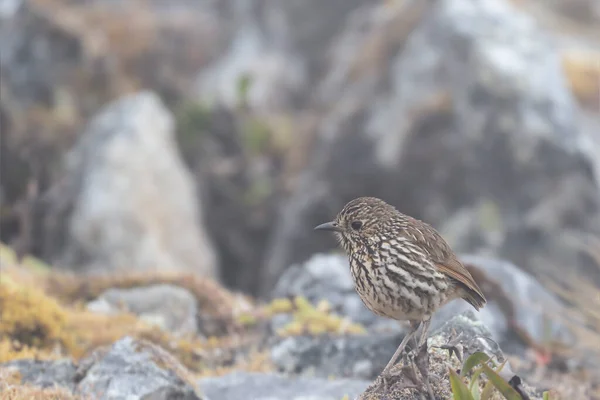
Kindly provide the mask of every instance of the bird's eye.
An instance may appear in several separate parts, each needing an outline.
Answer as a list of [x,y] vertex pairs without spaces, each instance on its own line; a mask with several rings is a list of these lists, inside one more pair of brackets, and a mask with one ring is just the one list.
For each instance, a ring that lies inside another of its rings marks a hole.
[[353,221],[351,224],[352,229],[355,230],[359,230],[362,226],[363,225],[361,221]]

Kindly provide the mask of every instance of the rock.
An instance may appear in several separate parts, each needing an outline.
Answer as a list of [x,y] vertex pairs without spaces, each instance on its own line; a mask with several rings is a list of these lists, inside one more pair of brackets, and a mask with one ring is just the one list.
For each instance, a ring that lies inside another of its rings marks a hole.
[[157,96],[150,92],[142,92],[121,99],[109,105],[95,117],[69,156],[67,172],[68,192],[73,198],[74,207],[69,223],[69,236],[62,264],[81,271],[115,271],[124,268],[140,271],[164,270],[193,272],[212,277],[217,276],[217,258],[208,234],[203,228],[203,219],[191,176],[179,157],[173,131],[173,118]]
[[77,387],[77,394],[95,399],[112,400],[130,399],[149,400],[169,400],[173,399],[198,400],[204,398],[192,382],[190,373],[173,357],[163,349],[146,341],[138,340],[127,337],[113,344],[111,348],[104,351],[100,351],[83,361],[79,369],[80,381]]
[[[337,247],[335,239],[314,234],[313,227],[332,218],[352,198],[367,195],[383,198],[401,211],[436,226],[458,252],[490,254],[512,261],[531,273],[542,269],[560,271],[564,264],[591,277],[594,270],[581,261],[580,252],[563,239],[567,231],[572,239],[600,230],[600,198],[590,138],[580,129],[576,104],[565,81],[558,52],[534,20],[502,0],[443,0],[435,2],[408,2],[382,3],[349,20],[337,43],[339,54],[333,58],[314,107],[323,115],[317,126],[315,149],[292,194],[282,207],[268,247],[262,290],[267,291],[286,267],[306,260],[313,253]],[[382,47],[367,59],[364,53],[374,42]]]
[[30,360],[19,360],[3,364],[0,366],[18,370],[24,383],[45,388],[57,385],[80,397],[101,400],[199,400],[206,399],[191,378],[191,373],[166,351],[150,342],[125,337],[106,348],[99,349],[76,366],[69,360],[46,361]]
[[[574,338],[567,321],[558,316],[567,311],[561,302],[532,276],[510,262],[474,255],[460,255],[461,262],[479,269],[485,274],[486,280],[480,280],[480,285],[489,303],[478,312],[477,316],[490,332],[493,339],[498,342],[505,354],[523,354],[527,347],[524,342],[516,337],[512,329],[510,317],[538,343],[542,343],[550,336],[564,343],[573,343]],[[440,326],[454,316],[473,309],[470,305],[462,301],[455,301],[450,303],[437,312],[432,319],[432,330]],[[490,281],[499,285],[504,294],[497,293],[490,285]],[[512,315],[505,314],[509,309]]]
[[[436,399],[448,399],[453,398],[450,385],[448,369],[460,370],[462,366],[457,357],[445,349],[440,349],[439,346],[450,345],[460,352],[463,361],[475,352],[483,352],[500,363],[504,362],[505,358],[498,346],[488,340],[490,333],[487,329],[475,316],[473,312],[468,312],[455,316],[437,331],[432,332],[428,341],[428,371],[431,388]],[[358,397],[362,400],[372,400],[384,398],[392,400],[410,400],[420,398],[420,394],[426,394],[423,377],[418,372],[412,380],[409,375],[403,368],[404,364],[399,363],[392,368],[387,390],[383,390],[380,379],[376,380],[366,391]],[[507,361],[500,374],[507,381],[513,380],[521,382],[521,378],[516,376]],[[521,383],[518,387],[534,400],[541,399],[541,394],[526,384]],[[415,388],[407,388],[407,385],[415,385]]]
[[196,321],[198,309],[194,295],[187,290],[174,285],[162,284],[152,286],[127,289],[112,288],[101,294],[98,298],[87,305],[88,310],[110,314],[125,311],[135,314],[148,323],[157,325],[163,330],[170,332],[177,336],[199,333]]
[[[556,339],[572,344],[573,336],[566,321],[548,315],[547,310],[553,310],[553,315],[558,316],[565,307],[533,277],[510,262],[481,256],[464,254],[459,257],[465,264],[473,266],[484,275],[476,277],[489,303],[476,314],[490,332],[493,339],[498,342],[507,354],[522,354],[528,346],[514,334],[512,322],[516,322],[535,340],[540,343],[546,340],[549,333]],[[390,331],[399,333],[405,330],[399,322],[376,316],[363,306],[353,286],[346,255],[337,254],[327,255],[317,254],[304,264],[291,267],[282,276],[275,287],[272,297],[303,296],[315,303],[323,299],[330,302],[334,311],[364,325],[372,335],[378,332]],[[358,344],[365,341],[364,348],[368,354],[370,339],[357,337],[349,339],[308,340],[304,338],[295,338],[298,342],[293,346],[284,341],[277,347],[275,363],[284,371],[302,371],[312,368],[321,368],[334,375],[338,373],[342,376],[360,376],[337,371],[329,363],[333,363],[346,371],[350,361],[338,362],[333,350],[342,352],[344,357],[354,357],[353,352],[346,352],[347,347],[362,347]],[[474,309],[467,302],[456,300],[443,307],[433,316],[431,330],[436,329],[455,316]],[[371,371],[387,361],[378,360],[373,367],[365,370]],[[364,354],[360,356],[373,361],[372,355]],[[504,294],[500,293],[492,285],[498,285]],[[323,346],[330,346],[332,350],[323,350]],[[508,309],[512,315],[506,315]],[[388,349],[382,352],[390,354]],[[388,339],[381,339],[386,344]]]
[[23,384],[28,384],[44,388],[48,388],[57,385],[64,387],[71,391],[75,389],[76,366],[69,360],[48,361],[27,359],[21,359],[2,364],[5,367],[18,370]]
[[240,400],[244,399],[261,400],[341,400],[346,394],[350,399],[354,398],[368,386],[368,382],[359,380],[343,379],[330,380],[323,378],[292,378],[274,374],[270,374],[239,372],[235,372],[223,376],[200,379],[200,383],[208,399],[215,400]]
[[366,308],[355,291],[346,256],[315,254],[306,263],[292,266],[279,279],[270,297],[275,298],[302,296],[315,304],[324,299],[328,301],[332,308],[333,312],[349,317],[352,321],[368,326],[370,330],[390,330],[401,331],[400,323],[376,315]]
[[[35,207],[29,229],[29,242],[26,251],[47,261],[56,262],[64,252],[71,205],[67,200],[62,185],[62,165],[67,151],[81,135],[90,118],[108,103],[139,88],[147,88],[158,93],[168,106],[178,103],[190,87],[199,70],[218,52],[229,24],[222,22],[217,5],[207,1],[195,2],[176,0],[167,3],[152,1],[139,6],[126,1],[110,1],[98,0],[82,3],[63,2],[58,5],[29,0],[5,0],[0,3],[0,75],[2,95],[0,110],[2,137],[1,144],[3,177],[0,190],[3,194],[3,204],[11,208],[18,205],[34,184],[38,186],[37,196],[32,199]],[[3,241],[9,243],[24,234],[11,213],[3,212],[0,219]],[[128,39],[136,37],[135,44]]]
[[384,368],[402,340],[403,334],[375,334],[371,333],[364,335],[342,336],[294,336],[286,338],[273,345],[271,349],[271,359],[279,371],[291,374],[298,374],[306,376],[331,376],[337,378],[352,378],[368,380],[374,379]]

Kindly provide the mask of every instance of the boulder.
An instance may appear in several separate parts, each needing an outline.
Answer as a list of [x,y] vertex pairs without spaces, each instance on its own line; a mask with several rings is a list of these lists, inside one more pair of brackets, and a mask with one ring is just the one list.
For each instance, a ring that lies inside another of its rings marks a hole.
[[46,361],[32,360],[20,360],[2,364],[2,368],[15,369],[19,372],[23,383],[45,388],[57,385],[80,397],[101,400],[197,400],[206,399],[191,378],[191,374],[172,356],[160,347],[148,342],[126,337],[105,348],[99,349],[81,361],[77,367],[69,360]]
[[143,287],[126,289],[112,288],[107,290],[96,299],[87,305],[87,309],[93,312],[111,314],[125,311],[137,315],[141,320],[159,327],[163,330],[172,333],[176,336],[191,335],[198,333],[197,319],[198,309],[195,296],[184,288],[168,284],[159,284]]
[[193,179],[180,158],[174,136],[173,117],[153,92],[141,92],[120,99],[108,105],[96,116],[69,155],[66,173],[66,195],[72,198],[73,210],[68,223],[68,238],[61,264],[80,271],[157,271],[161,270],[193,272],[210,277],[218,276],[217,259],[209,234],[204,229],[200,202],[196,195]]
[[403,334],[395,333],[370,333],[363,335],[338,336],[334,335],[320,336],[292,336],[281,340],[272,346],[270,352],[272,361],[279,371],[289,374],[297,374],[305,376],[325,376],[339,378],[350,378],[366,380],[372,380],[378,376],[394,353],[403,338]]
[[[302,371],[312,368],[322,368],[332,374],[363,377],[362,373],[351,374],[355,360],[351,362],[347,359],[359,353],[346,351],[350,348],[362,349],[361,360],[368,360],[374,367],[365,369],[367,379],[372,377],[371,372],[386,365],[386,360],[376,360],[371,353],[375,351],[377,340],[381,341],[381,354],[393,354],[394,340],[399,343],[397,336],[405,331],[406,323],[376,316],[363,305],[354,289],[346,255],[336,254],[316,254],[305,263],[292,266],[282,275],[275,288],[272,297],[304,296],[314,304],[325,298],[330,304],[333,311],[365,326],[371,334],[364,337],[318,339],[294,338],[283,342],[274,349],[276,363],[283,371]],[[528,345],[514,332],[515,325],[521,327],[538,343],[545,341],[549,333],[554,339],[573,344],[574,338],[568,322],[559,316],[566,310],[560,301],[532,276],[510,262],[487,257],[464,254],[459,258],[471,268],[475,268],[476,277],[489,303],[475,314],[484,323],[492,338],[509,354],[523,354]],[[433,316],[431,330],[437,329],[455,316],[467,311],[475,311],[467,302],[456,300],[439,309]],[[332,363],[342,368],[344,372],[336,371]],[[338,362],[338,356],[346,362]],[[296,345],[289,345],[294,340]],[[391,340],[392,344],[386,345]]]
[[165,350],[149,342],[126,337],[114,343],[109,349],[101,349],[81,363],[78,370],[78,383],[76,393],[94,398],[105,400],[137,399],[144,400],[166,400],[175,398],[185,400],[200,400],[204,398],[197,386],[193,383],[190,372]]

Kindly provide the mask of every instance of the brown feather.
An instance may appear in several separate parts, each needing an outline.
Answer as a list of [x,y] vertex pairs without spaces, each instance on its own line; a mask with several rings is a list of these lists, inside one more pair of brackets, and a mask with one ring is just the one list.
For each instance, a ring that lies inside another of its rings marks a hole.
[[468,302],[477,310],[484,306],[486,300],[481,290],[469,272],[462,264],[462,263],[455,258],[451,258],[442,263],[435,263],[439,270],[441,272],[456,280],[466,294],[466,295],[462,298]]

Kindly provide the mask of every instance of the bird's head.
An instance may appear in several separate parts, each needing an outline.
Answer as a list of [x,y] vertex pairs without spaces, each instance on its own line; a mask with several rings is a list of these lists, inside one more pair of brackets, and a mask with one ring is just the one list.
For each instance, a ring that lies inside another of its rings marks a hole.
[[398,219],[401,214],[392,206],[380,199],[372,197],[361,197],[348,202],[337,215],[333,221],[316,226],[314,229],[334,232],[341,245],[347,251],[349,251],[357,246],[364,246],[382,240],[393,233],[397,227]]

